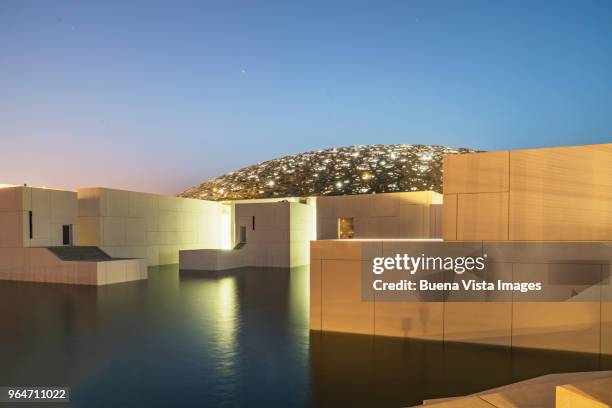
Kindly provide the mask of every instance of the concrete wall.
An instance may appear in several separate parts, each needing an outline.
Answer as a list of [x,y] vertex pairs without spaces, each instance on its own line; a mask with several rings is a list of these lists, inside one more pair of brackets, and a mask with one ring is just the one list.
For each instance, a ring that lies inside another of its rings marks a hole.
[[444,240],[572,241],[612,241],[612,158],[612,144],[464,154],[444,157],[444,197],[443,236]]
[[102,188],[78,189],[78,222],[80,234],[79,245],[91,245],[100,247],[112,257],[145,258],[149,266],[179,263],[179,250],[184,249],[209,248],[223,248],[225,238],[229,233],[229,225],[223,225],[224,217],[229,219],[231,210],[229,206],[216,202]]
[[138,259],[102,261],[97,262],[85,261],[62,261],[46,248],[32,248],[0,248],[0,280],[71,284],[97,286],[144,279],[148,277],[145,261]]
[[[332,241],[313,241],[311,245],[310,288],[310,329],[316,330],[427,339],[431,340],[487,344],[503,346],[561,350],[612,355],[612,303],[600,299],[610,299],[610,292],[605,298],[602,291],[611,291],[609,278],[589,289],[597,294],[594,301],[529,301],[528,296],[546,296],[546,293],[518,295],[497,302],[485,301],[459,302],[362,301],[361,282],[361,266],[371,267],[373,257],[424,253],[428,256],[488,256],[486,272],[488,280],[529,281],[535,270],[540,271],[538,277],[570,273],[576,276],[592,272],[608,274],[612,255],[610,243],[556,243],[414,242],[397,240],[369,241],[336,240]],[[585,289],[568,284],[567,291]],[[463,278],[470,278],[466,272]]]
[[[73,225],[73,242],[77,242],[78,237],[77,218],[77,197],[76,192],[28,187],[9,187],[0,189],[0,247],[7,248],[58,246],[62,245],[62,225]],[[30,239],[29,216],[31,210],[33,220],[32,239]]]
[[[314,218],[314,206],[295,202],[277,202],[275,203],[251,204],[239,204],[235,205],[236,242],[238,242],[240,226],[245,226],[247,231],[247,245],[241,250],[249,260],[247,265],[254,266],[291,267],[309,264],[310,239],[315,239],[313,226]],[[253,218],[255,216],[255,230],[252,225]]]
[[441,231],[439,212],[439,208],[442,198],[440,194],[431,191],[411,192],[355,195],[345,196],[326,196],[317,198],[317,239],[337,239],[337,219],[346,217],[353,218],[355,238],[439,238]]
[[179,264],[180,270],[186,270],[195,271],[199,270],[206,271],[216,271],[234,269],[250,266],[250,258],[247,252],[241,252],[242,250],[197,249],[196,249],[194,250],[183,250],[179,251]]
[[[146,264],[140,260],[116,260],[101,262],[77,261],[62,261],[45,247],[63,245],[63,225],[72,225],[72,233],[73,245],[79,241],[79,232],[77,224],[77,212],[78,208],[76,192],[27,187],[0,188],[0,280],[5,280],[88,285],[103,285],[147,278]],[[30,238],[30,210],[32,214],[32,238]]]
[[24,203],[25,199],[24,188],[20,187],[9,187],[5,188],[0,188],[0,248],[22,248],[26,237],[24,233],[26,225],[24,225]]
[[[246,260],[248,266],[285,266],[289,264],[290,254],[290,202],[276,202],[261,204],[235,204],[235,242],[239,242],[239,235],[240,227],[246,227],[247,245],[242,249],[237,253]],[[255,229],[253,229],[253,216],[255,220]]]
[[274,202],[237,204],[234,207],[235,218],[234,225],[234,242],[240,242],[240,227],[246,227],[246,243],[242,248],[233,250],[183,250],[180,254],[180,269],[197,270],[219,270],[250,266],[261,267],[292,267],[306,265],[310,262],[310,240],[314,238],[314,205],[295,202],[278,201]]
[[294,267],[310,264],[310,241],[316,239],[315,216],[316,208],[312,205],[307,205],[296,203],[290,203],[290,260],[289,267]]

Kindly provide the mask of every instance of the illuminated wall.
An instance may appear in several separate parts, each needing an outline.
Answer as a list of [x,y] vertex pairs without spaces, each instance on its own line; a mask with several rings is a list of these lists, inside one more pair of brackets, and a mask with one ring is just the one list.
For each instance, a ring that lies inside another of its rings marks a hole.
[[275,199],[240,202],[233,205],[234,219],[234,243],[242,242],[244,245],[232,250],[217,250],[211,249],[181,250],[180,255],[180,268],[187,270],[223,270],[250,266],[261,267],[276,267],[283,268],[307,265],[310,260],[310,241],[315,239],[316,232],[314,228],[316,207],[313,199],[300,200],[296,199],[279,200]]
[[317,239],[338,239],[338,218],[352,219],[354,229],[354,238],[441,238],[439,207],[442,201],[442,195],[432,191],[371,194],[336,196],[317,197]]
[[236,255],[244,258],[247,266],[266,266],[289,267],[304,265],[308,264],[310,259],[309,254],[310,239],[315,239],[312,227],[314,220],[314,206],[311,199],[308,204],[296,202],[282,202],[239,204],[235,205],[235,237],[239,236],[240,227],[246,227],[247,243],[243,249],[236,251]]
[[[376,240],[322,240],[311,243],[310,286],[310,326],[312,330],[424,339],[437,341],[485,344],[498,346],[546,349],[612,355],[612,303],[604,299],[610,299],[612,287],[607,277],[612,256],[609,244],[601,242],[547,242],[543,243],[513,242],[463,242]],[[458,301],[459,295],[447,292],[437,301],[424,301],[420,294],[404,294],[406,301],[384,299],[382,295],[369,302],[362,299],[362,272],[371,269],[373,257],[393,257],[397,254],[422,254],[430,256],[481,256],[488,253],[486,270],[481,274],[465,272],[463,279],[518,281],[541,280],[547,289],[534,294],[515,292],[511,295],[499,292],[476,295],[473,301]],[[571,295],[571,300],[560,301],[560,293]]]
[[290,203],[290,266],[293,267],[297,266],[308,265],[310,261],[310,241],[316,239],[316,224],[316,208],[311,201],[311,205],[307,205],[294,203]]
[[612,241],[612,144],[593,145],[481,153],[444,156],[444,185],[443,240],[471,241],[476,240],[543,241]]
[[146,258],[148,266],[178,263],[179,250],[186,249],[213,248],[228,248],[230,244],[231,207],[223,203],[102,188],[78,189],[78,200],[79,212],[78,223],[80,231],[79,245],[97,245],[114,257]]

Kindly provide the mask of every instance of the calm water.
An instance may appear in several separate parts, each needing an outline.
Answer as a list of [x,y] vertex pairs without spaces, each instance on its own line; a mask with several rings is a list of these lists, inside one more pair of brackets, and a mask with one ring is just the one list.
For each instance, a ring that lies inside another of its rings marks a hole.
[[398,407],[419,403],[422,399],[464,394],[551,372],[609,369],[612,363],[589,355],[509,350],[497,348],[441,344],[364,336],[310,333],[308,329],[308,270],[304,268],[291,270],[246,269],[229,273],[180,274],[177,266],[151,268],[149,280],[99,288],[7,282],[0,282],[0,385],[69,385],[72,389],[72,407],[136,406],[140,407],[191,406],[260,406],[264,407],[355,406]]

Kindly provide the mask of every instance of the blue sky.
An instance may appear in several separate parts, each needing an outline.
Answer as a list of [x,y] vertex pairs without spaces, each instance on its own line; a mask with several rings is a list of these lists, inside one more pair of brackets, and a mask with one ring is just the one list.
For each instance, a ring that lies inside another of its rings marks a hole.
[[491,150],[612,142],[612,1],[400,1],[158,2],[6,1],[0,1],[0,138],[2,142],[0,181],[61,187],[102,186],[173,193],[233,169],[283,155],[334,146],[377,143],[416,143],[460,146]]

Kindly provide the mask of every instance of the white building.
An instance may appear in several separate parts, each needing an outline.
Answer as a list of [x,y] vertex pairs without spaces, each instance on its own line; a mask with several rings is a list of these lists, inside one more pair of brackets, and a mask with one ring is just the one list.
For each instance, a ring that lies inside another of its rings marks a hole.
[[94,285],[103,285],[147,278],[146,262],[140,259],[114,259],[95,247],[76,247],[72,245],[79,240],[79,231],[77,225],[77,196],[76,192],[17,186],[0,188],[0,280],[7,280]]
[[[437,215],[439,194],[430,192],[390,193],[373,195],[264,199],[217,202],[103,188],[84,188],[76,192],[37,188],[12,186],[0,188],[0,279],[99,285],[146,278],[146,267],[179,263],[182,270],[218,270],[245,267],[291,267],[308,265],[310,261],[310,241],[316,239],[405,237],[410,238],[437,237],[440,230]],[[124,268],[123,272],[105,271],[110,265]]]

